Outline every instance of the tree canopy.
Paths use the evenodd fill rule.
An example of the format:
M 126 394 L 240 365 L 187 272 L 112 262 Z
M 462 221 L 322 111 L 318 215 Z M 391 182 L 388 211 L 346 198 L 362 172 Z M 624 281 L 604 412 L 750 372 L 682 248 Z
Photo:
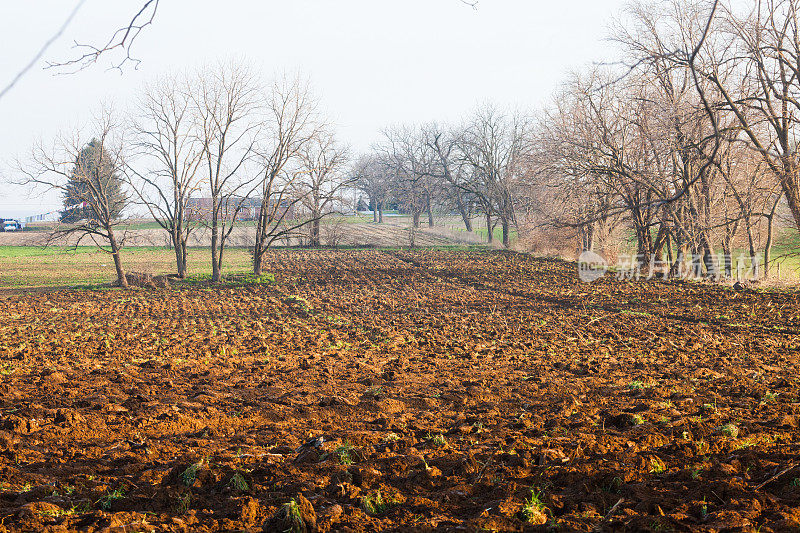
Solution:
M 122 189 L 122 182 L 120 177 L 116 172 L 116 166 L 111 157 L 100 141 L 92 139 L 81 151 L 76 159 L 70 179 L 64 190 L 64 209 L 61 214 L 61 222 L 73 223 L 82 220 L 92 221 L 103 217 L 102 213 L 97 213 L 97 209 L 108 209 L 110 220 L 118 218 L 125 204 L 125 196 Z

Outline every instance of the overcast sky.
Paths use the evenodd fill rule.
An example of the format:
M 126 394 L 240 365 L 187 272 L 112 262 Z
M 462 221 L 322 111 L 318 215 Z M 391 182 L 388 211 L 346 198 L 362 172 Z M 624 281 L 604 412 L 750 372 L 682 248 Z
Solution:
M 181 70 L 221 58 L 244 57 L 264 72 L 265 79 L 280 71 L 299 71 L 309 77 L 329 116 L 337 124 L 340 138 L 359 152 L 378 139 L 381 128 L 394 123 L 457 120 L 481 102 L 535 109 L 545 104 L 569 72 L 613 56 L 613 47 L 605 41 L 608 25 L 624 6 L 624 0 L 480 0 L 476 10 L 456 0 L 163 0 L 154 25 L 141 35 L 134 52 L 142 62 L 138 70 L 112 71 L 107 61 L 73 75 L 55 75 L 38 64 L 0 102 L 0 168 L 6 169 L 9 161 L 28 150 L 32 142 L 84 123 L 101 101 L 125 108 L 144 82 L 168 70 Z M 0 88 L 5 86 L 62 24 L 78 0 L 0 1 Z M 73 41 L 101 43 L 141 5 L 141 0 L 87 0 L 63 36 L 51 46 L 43 59 L 62 60 L 71 57 Z M 58 196 L 50 195 L 31 197 L 17 188 L 0 188 L 0 216 L 25 216 L 59 208 Z

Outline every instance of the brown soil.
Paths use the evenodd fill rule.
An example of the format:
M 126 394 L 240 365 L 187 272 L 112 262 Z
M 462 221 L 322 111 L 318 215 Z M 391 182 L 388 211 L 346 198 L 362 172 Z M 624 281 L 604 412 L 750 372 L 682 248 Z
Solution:
M 214 531 L 283 529 L 333 531 L 790 531 L 800 527 L 798 360 L 800 313 L 797 294 L 743 292 L 702 284 L 602 281 L 590 285 L 579 283 L 572 264 L 501 252 L 286 251 L 272 253 L 268 269 L 276 274 L 276 285 L 10 294 L 0 301 L 0 409 L 0 531 Z M 534 489 L 543 506 L 527 505 Z

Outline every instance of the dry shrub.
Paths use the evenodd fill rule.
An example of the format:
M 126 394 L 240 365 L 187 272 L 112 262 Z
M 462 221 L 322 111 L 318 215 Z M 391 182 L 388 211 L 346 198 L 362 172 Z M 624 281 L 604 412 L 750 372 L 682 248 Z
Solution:
M 340 221 L 332 221 L 329 223 L 321 226 L 321 230 L 323 243 L 327 246 L 335 247 L 340 245 L 344 236 L 344 223 Z
M 539 255 L 560 257 L 573 259 L 575 257 L 576 245 L 576 233 L 574 229 L 568 228 L 552 228 L 533 227 L 521 229 L 516 245 L 521 250 Z
M 519 239 L 514 243 L 516 249 L 542 256 L 558 257 L 568 260 L 577 260 L 577 230 L 573 228 L 534 227 L 524 227 L 520 228 Z M 595 242 L 593 251 L 600 255 L 610 264 L 617 264 L 622 240 L 619 229 L 611 225 L 598 224 L 595 230 Z
M 170 286 L 169 278 L 167 276 L 163 275 L 154 276 L 147 273 L 131 272 L 126 273 L 126 278 L 128 285 L 132 287 L 157 288 L 169 288 Z

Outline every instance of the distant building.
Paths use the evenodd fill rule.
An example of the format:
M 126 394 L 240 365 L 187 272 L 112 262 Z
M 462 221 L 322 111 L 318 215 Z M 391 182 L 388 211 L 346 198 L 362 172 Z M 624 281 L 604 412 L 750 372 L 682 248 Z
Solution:
M 24 221 L 26 224 L 38 222 L 55 222 L 60 221 L 61 211 L 51 211 L 51 212 L 34 215 L 25 217 Z
M 261 211 L 261 198 L 250 198 L 232 197 L 221 207 L 222 217 L 226 220 L 231 220 L 236 211 L 236 221 L 252 221 L 258 219 Z M 200 198 L 190 198 L 187 203 L 188 219 L 195 220 L 211 221 L 213 212 L 213 198 L 202 197 Z M 284 200 L 280 202 L 280 208 L 286 213 L 285 218 L 290 220 L 295 218 L 295 214 L 294 206 L 290 206 L 288 201 Z M 276 205 L 271 201 L 271 206 Z

